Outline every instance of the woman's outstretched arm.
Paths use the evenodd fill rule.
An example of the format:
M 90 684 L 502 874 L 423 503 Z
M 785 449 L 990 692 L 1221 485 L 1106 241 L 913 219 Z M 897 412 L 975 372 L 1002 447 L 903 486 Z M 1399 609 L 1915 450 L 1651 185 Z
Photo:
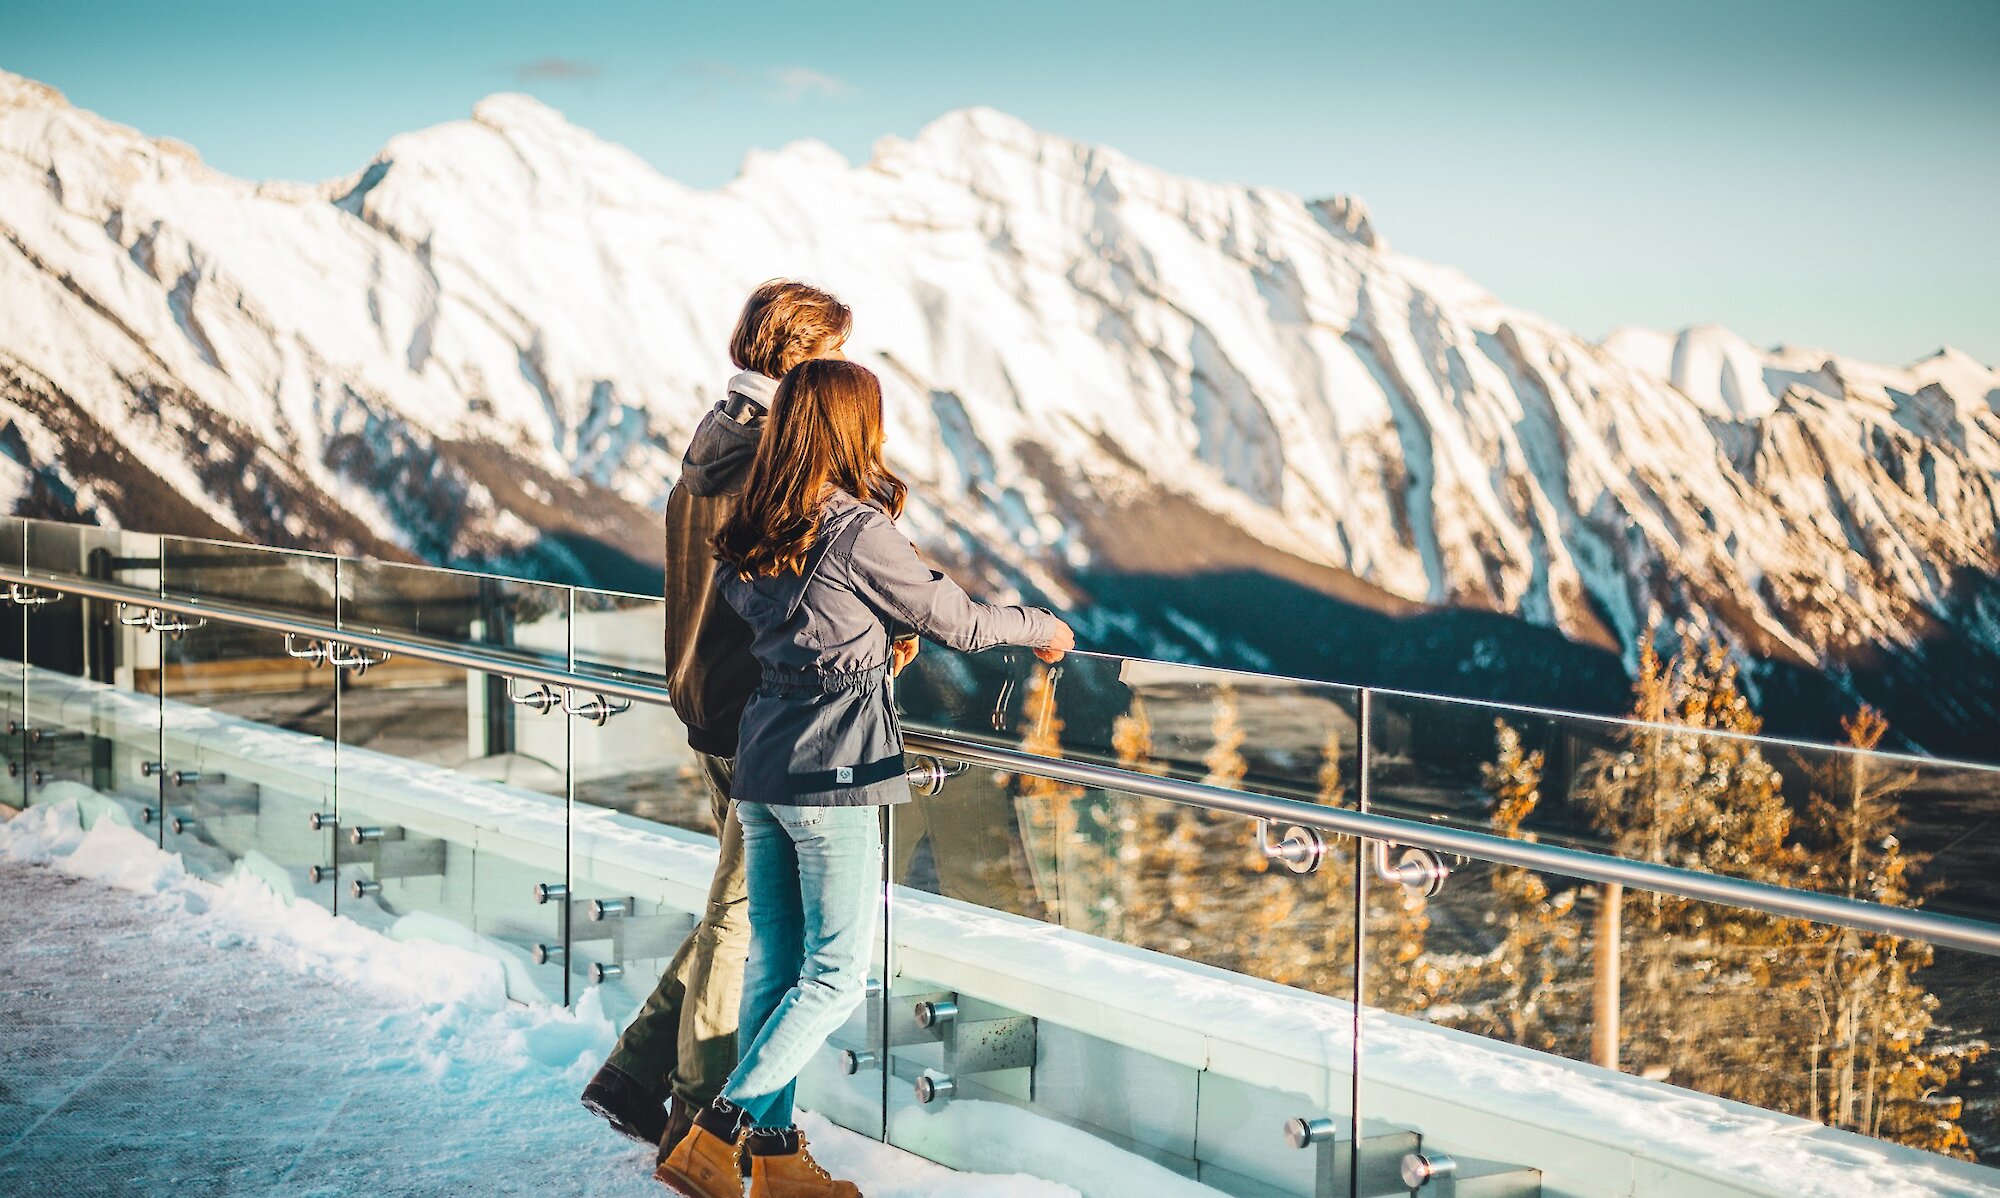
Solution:
M 854 539 L 847 572 L 853 591 L 888 621 L 904 624 L 925 638 L 955 650 L 976 651 L 1002 645 L 1019 645 L 1058 653 L 1074 647 L 1074 635 L 1065 623 L 1045 609 L 980 603 L 970 598 L 953 580 L 925 565 L 912 544 L 887 519 L 870 519 Z

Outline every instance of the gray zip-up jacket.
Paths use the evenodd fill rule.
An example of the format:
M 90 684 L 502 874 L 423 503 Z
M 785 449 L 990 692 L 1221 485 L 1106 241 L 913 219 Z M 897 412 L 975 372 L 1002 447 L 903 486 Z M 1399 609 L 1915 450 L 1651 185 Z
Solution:
M 889 689 L 890 631 L 911 632 L 955 650 L 976 651 L 1005 644 L 1041 647 L 1055 638 L 1059 622 L 1048 610 L 977 603 L 949 578 L 928 568 L 881 508 L 838 492 L 823 507 L 819 532 L 804 572 L 744 580 L 729 563 L 717 562 L 715 577 L 718 592 L 751 627 L 761 679 L 741 718 L 732 795 L 737 800 L 796 806 L 879 805 L 908 800 L 901 731 Z

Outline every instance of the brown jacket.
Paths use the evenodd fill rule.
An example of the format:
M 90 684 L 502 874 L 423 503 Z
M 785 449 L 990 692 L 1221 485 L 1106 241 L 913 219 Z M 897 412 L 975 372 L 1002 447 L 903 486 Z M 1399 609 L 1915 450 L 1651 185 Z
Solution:
M 684 456 L 682 475 L 669 494 L 665 515 L 665 644 L 669 694 L 675 710 L 688 729 L 688 743 L 695 751 L 725 758 L 735 757 L 741 714 L 758 681 L 759 667 L 750 650 L 752 630 L 717 594 L 712 584 L 714 556 L 710 541 L 731 512 L 745 482 L 762 432 L 769 382 L 756 375 L 741 392 L 734 388 L 745 376 L 732 381 L 732 394 L 703 417 Z

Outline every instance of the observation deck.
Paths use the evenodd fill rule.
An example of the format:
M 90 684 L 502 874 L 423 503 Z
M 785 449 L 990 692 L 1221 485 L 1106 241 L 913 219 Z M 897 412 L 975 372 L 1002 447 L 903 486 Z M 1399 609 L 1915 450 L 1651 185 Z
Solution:
M 2000 962 L 2000 770 L 1971 764 L 1089 653 L 1049 666 L 1015 650 L 963 656 L 928 646 L 896 684 L 915 800 L 883 811 L 886 886 L 870 996 L 801 1080 L 801 1104 L 848 1130 L 968 1173 L 1027 1173 L 1090 1195 L 1450 1196 L 1462 1198 L 2000 1194 L 2000 1095 Z M 440 941 L 489 959 L 522 1009 L 597 1006 L 622 1023 L 643 1000 L 703 905 L 716 850 L 700 781 L 664 692 L 661 599 L 462 572 L 36 521 L 0 521 L 0 747 L 10 808 L 73 800 L 85 822 L 128 823 L 200 878 L 256 878 L 301 921 L 341 917 L 409 942 Z M 58 1184 L 72 1163 L 0 1133 L 0 1176 Z M 0 988 L 0 1030 L 34 1018 L 25 990 Z M 120 1135 L 172 1139 L 171 1119 L 140 1114 Z

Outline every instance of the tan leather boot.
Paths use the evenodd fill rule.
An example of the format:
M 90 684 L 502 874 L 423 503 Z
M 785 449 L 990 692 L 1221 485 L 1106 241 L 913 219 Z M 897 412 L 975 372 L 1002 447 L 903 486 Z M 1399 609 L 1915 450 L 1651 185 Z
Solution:
M 654 1178 L 686 1198 L 743 1198 L 742 1175 L 740 1160 L 742 1135 L 732 1113 L 710 1108 L 697 1113 L 690 1130 L 658 1162 Z
M 750 1154 L 750 1175 L 749 1198 L 862 1198 L 860 1190 L 851 1182 L 833 1178 L 809 1153 L 805 1139 L 794 1127 L 783 1131 L 752 1131 L 744 1136 L 745 1148 Z

